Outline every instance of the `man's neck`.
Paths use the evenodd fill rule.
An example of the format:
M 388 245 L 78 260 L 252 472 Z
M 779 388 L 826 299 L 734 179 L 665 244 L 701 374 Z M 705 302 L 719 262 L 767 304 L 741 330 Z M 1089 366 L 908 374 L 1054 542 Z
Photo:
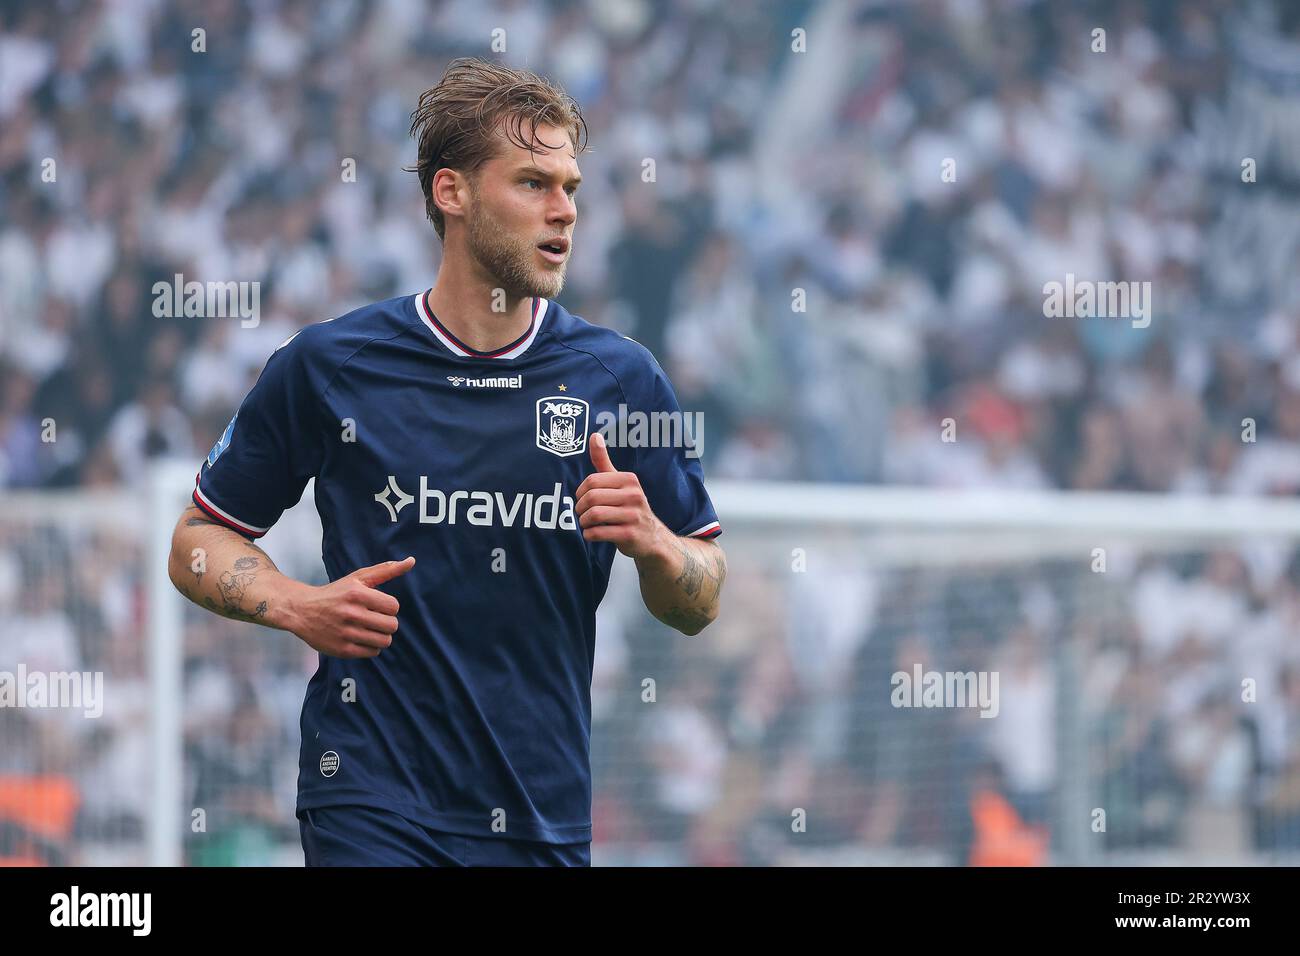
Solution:
M 491 352 L 511 344 L 526 333 L 532 320 L 532 297 L 513 297 L 488 285 L 488 281 L 450 274 L 444 264 L 429 295 L 429 306 L 437 320 L 459 341 L 474 351 Z

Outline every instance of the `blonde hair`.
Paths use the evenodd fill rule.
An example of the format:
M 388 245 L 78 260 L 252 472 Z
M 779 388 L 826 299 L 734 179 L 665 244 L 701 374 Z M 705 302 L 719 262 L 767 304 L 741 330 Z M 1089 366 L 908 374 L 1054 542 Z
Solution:
M 516 70 L 480 59 L 464 57 L 452 60 L 438 84 L 422 93 L 412 116 L 411 134 L 418 143 L 417 164 L 407 170 L 416 172 L 425 198 L 426 212 L 441 241 L 445 236 L 445 219 L 432 198 L 433 179 L 438 170 L 448 167 L 471 175 L 493 156 L 498 147 L 496 132 L 500 126 L 510 142 L 532 151 L 536 126 L 547 123 L 567 130 L 576 153 L 586 149 L 587 128 L 576 101 L 547 80 L 530 72 Z

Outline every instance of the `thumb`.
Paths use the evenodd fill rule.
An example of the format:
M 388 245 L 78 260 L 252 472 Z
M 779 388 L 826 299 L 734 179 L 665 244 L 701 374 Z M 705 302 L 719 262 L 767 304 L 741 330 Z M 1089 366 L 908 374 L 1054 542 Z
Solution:
M 406 573 L 414 566 L 415 559 L 412 555 L 401 561 L 387 561 L 371 566 L 359 569 L 352 575 L 368 586 L 374 587 Z
M 598 431 L 591 434 L 590 443 L 591 459 L 598 473 L 615 472 L 617 471 L 611 460 L 603 435 Z

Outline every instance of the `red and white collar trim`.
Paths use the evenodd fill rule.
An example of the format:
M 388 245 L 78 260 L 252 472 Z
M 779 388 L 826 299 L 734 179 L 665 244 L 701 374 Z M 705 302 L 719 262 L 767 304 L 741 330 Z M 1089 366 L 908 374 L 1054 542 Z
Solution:
M 436 318 L 427 307 L 427 292 L 415 295 L 417 312 L 424 323 L 441 343 L 455 355 L 463 357 L 493 359 L 514 359 L 525 353 L 533 343 L 540 331 L 548 310 L 549 301 L 541 297 L 534 297 L 533 302 L 534 307 L 529 329 L 519 339 L 501 349 L 490 352 L 481 352 L 473 350 L 456 339 Z

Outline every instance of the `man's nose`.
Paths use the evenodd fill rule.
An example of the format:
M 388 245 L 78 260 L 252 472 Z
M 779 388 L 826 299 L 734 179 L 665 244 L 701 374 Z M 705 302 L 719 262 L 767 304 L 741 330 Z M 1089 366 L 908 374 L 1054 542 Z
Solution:
M 553 201 L 549 210 L 548 221 L 567 225 L 573 223 L 576 219 L 576 204 L 573 197 L 569 195 L 561 188 L 558 192 L 558 198 Z

